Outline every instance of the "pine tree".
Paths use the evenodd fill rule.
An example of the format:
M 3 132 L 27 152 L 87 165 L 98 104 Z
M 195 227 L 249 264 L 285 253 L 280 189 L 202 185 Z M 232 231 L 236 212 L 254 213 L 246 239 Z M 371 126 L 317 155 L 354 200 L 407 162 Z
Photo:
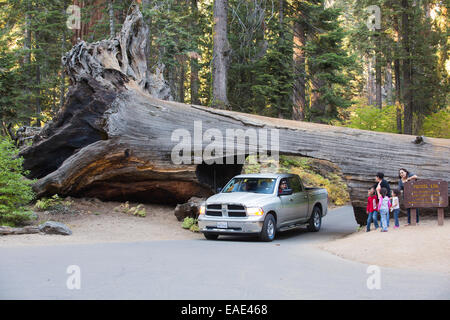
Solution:
M 350 106 L 351 102 L 346 92 L 350 79 L 344 72 L 345 68 L 351 67 L 354 62 L 354 58 L 350 56 L 343 46 L 343 41 L 346 34 L 340 24 L 339 19 L 341 12 L 339 8 L 330 7 L 326 9 L 321 2 L 310 5 L 308 17 L 310 17 L 313 28 L 308 34 L 308 40 L 305 48 L 307 57 L 308 73 L 308 78 L 310 82 L 310 88 L 311 92 L 309 113 L 307 116 L 310 121 L 328 123 L 329 121 L 338 117 L 339 109 L 344 109 Z
M 22 168 L 23 159 L 17 157 L 17 150 L 11 141 L 0 136 L 0 224 L 10 224 L 14 225 L 19 224 L 31 219 L 32 215 L 31 211 L 25 207 L 34 197 L 31 186 L 34 181 L 25 179 L 23 175 L 27 173 Z

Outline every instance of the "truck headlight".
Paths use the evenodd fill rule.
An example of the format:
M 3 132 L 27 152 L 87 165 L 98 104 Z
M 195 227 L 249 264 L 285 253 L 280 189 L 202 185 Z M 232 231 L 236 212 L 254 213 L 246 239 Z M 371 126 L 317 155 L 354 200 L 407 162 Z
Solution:
M 258 216 L 262 216 L 264 213 L 263 209 L 258 207 L 248 207 L 250 208 L 246 208 L 246 211 L 247 215 Z
M 201 205 L 199 208 L 199 215 L 201 215 L 205 214 L 206 207 L 204 206 L 206 205 Z

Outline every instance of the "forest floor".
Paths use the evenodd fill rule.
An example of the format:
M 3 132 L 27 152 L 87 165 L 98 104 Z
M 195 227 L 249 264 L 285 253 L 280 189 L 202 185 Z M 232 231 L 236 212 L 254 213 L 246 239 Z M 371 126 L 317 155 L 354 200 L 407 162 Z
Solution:
M 114 208 L 120 206 L 121 202 L 105 202 L 95 199 L 81 199 L 71 198 L 72 204 L 69 210 L 65 213 L 47 211 L 43 212 L 36 212 L 38 219 L 34 224 L 38 224 L 48 221 L 55 221 L 65 223 L 74 233 L 70 236 L 41 234 L 31 234 L 0 236 L 0 246 L 42 245 L 65 244 L 75 244 L 105 242 L 127 242 L 161 240 L 174 240 L 203 238 L 202 234 L 183 229 L 180 222 L 174 215 L 174 206 L 154 205 L 150 204 L 144 205 L 147 215 L 142 217 L 115 211 Z M 130 203 L 130 207 L 136 204 Z
M 406 218 L 400 219 L 400 228 L 396 229 L 393 228 L 393 221 L 391 218 L 389 232 L 381 232 L 373 229 L 367 233 L 365 227 L 354 233 L 339 239 L 324 243 L 319 245 L 320 248 L 343 258 L 369 264 L 387 267 L 402 268 L 445 273 L 450 273 L 450 221 L 446 219 L 443 226 L 438 226 L 437 221 L 437 217 L 429 217 L 421 218 L 419 225 L 414 226 L 410 225 L 406 226 Z

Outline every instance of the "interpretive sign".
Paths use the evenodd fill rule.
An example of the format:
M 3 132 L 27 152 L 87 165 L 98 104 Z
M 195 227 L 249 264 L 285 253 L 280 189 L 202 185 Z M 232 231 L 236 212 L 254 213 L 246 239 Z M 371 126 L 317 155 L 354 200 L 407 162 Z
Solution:
M 404 184 L 404 204 L 406 208 L 411 208 L 412 217 L 411 218 L 413 225 L 415 222 L 416 208 L 438 208 L 438 224 L 443 226 L 444 214 L 444 210 L 442 209 L 448 207 L 448 182 L 439 180 L 416 180 Z

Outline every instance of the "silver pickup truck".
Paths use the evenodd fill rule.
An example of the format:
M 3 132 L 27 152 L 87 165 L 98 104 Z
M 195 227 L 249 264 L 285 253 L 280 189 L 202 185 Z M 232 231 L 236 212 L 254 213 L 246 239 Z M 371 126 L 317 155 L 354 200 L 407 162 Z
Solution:
M 258 235 L 262 241 L 272 241 L 275 237 L 276 232 L 282 231 L 303 225 L 307 225 L 308 229 L 314 232 L 319 231 L 323 216 L 327 214 L 328 196 L 326 189 L 312 188 L 305 188 L 299 176 L 294 174 L 243 174 L 232 178 L 220 192 L 208 198 L 200 208 L 198 223 L 200 230 L 208 240 L 217 239 L 219 235 L 242 234 L 249 234 Z

